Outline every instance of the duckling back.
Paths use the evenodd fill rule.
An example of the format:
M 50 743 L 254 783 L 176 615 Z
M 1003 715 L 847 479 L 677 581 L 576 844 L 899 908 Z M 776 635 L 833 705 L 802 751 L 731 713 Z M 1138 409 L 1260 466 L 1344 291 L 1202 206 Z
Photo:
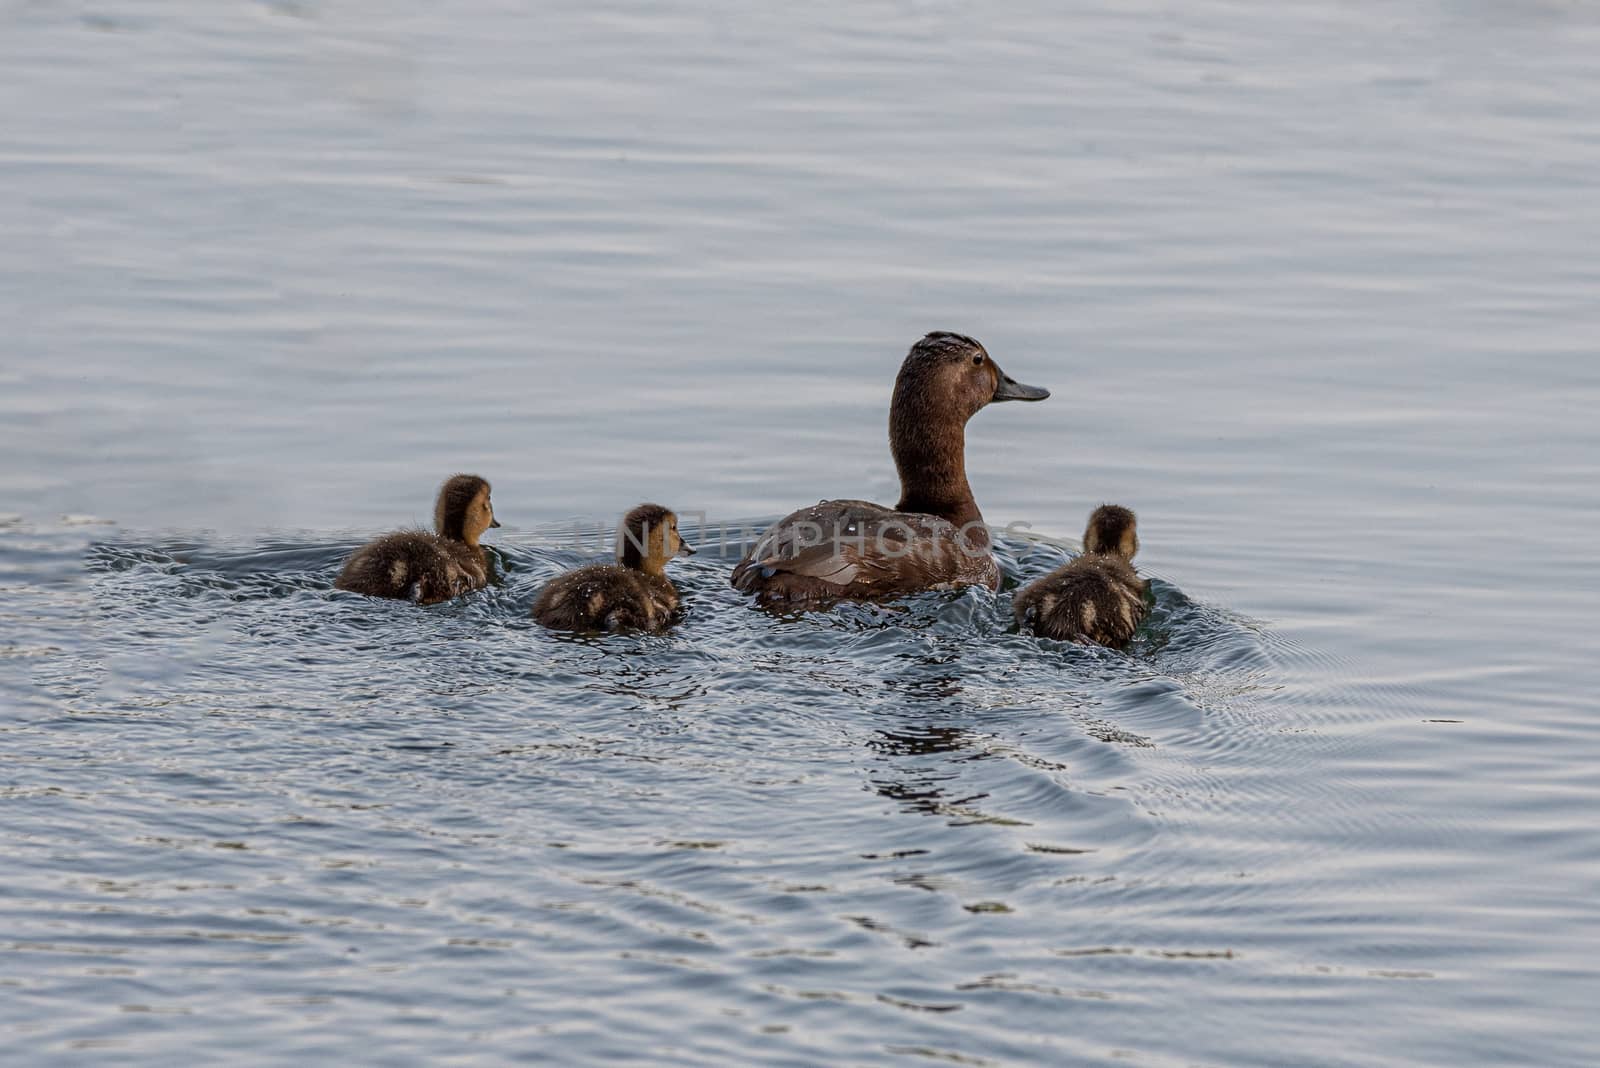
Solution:
M 349 557 L 334 584 L 336 589 L 379 597 L 411 600 L 424 604 L 438 603 L 482 587 L 487 583 L 487 564 L 481 549 L 421 531 L 403 531 L 382 536 L 362 546 Z
M 1040 636 L 1065 641 L 1086 641 L 1117 648 L 1128 645 L 1147 613 L 1145 580 L 1140 579 L 1130 563 L 1117 555 L 1095 553 L 1081 556 L 1020 591 L 1014 599 L 1014 612 L 1018 625 Z
M 670 624 L 679 606 L 678 595 L 671 582 L 664 577 L 614 565 L 592 565 L 560 576 L 542 590 L 532 610 L 534 619 L 547 628 L 578 632 L 658 631 Z
M 1084 554 L 1020 591 L 1014 599 L 1014 613 L 1019 626 L 1032 629 L 1039 636 L 1068 641 L 1087 641 L 1118 648 L 1127 646 L 1147 612 L 1147 583 L 1139 578 L 1131 562 L 1138 551 L 1137 516 L 1125 507 L 1107 504 L 1093 510 L 1084 533 Z

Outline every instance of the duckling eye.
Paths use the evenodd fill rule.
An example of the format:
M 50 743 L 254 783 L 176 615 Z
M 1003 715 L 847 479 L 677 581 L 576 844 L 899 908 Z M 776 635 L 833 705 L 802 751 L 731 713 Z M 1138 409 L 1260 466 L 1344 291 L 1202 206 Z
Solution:
M 985 360 L 985 357 L 981 355 L 975 355 L 973 358 L 973 366 L 982 366 Z

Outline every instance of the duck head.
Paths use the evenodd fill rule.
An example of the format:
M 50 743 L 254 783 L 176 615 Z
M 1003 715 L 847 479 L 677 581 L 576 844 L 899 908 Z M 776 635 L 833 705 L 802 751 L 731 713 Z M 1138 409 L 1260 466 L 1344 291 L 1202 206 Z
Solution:
M 1091 514 L 1083 539 L 1084 552 L 1089 553 L 1110 553 L 1131 561 L 1138 551 L 1137 522 L 1135 513 L 1124 507 L 1113 505 L 1102 505 Z
M 942 331 L 930 333 L 912 346 L 897 376 L 890 413 L 890 441 L 902 485 L 901 510 L 936 514 L 960 523 L 981 519 L 971 496 L 964 469 L 964 427 L 971 417 L 991 403 L 1014 400 L 1039 401 L 1050 397 L 1048 389 L 1026 385 L 1005 374 L 979 341 L 964 335 Z
M 478 475 L 460 474 L 449 478 L 440 488 L 435 509 L 435 527 L 438 535 L 476 546 L 484 531 L 501 525 L 494 516 L 490 484 Z
M 959 418 L 963 424 L 988 404 L 1003 401 L 1042 401 L 1050 396 L 1049 390 L 1017 382 L 1003 371 L 977 340 L 961 334 L 940 331 L 928 334 L 914 345 L 903 362 L 897 378 L 892 409 L 904 408 L 909 412 Z
M 635 507 L 623 519 L 617 538 L 617 561 L 623 567 L 658 574 L 664 573 L 667 562 L 677 556 L 693 555 L 697 551 L 680 536 L 677 515 L 661 505 L 646 503 Z

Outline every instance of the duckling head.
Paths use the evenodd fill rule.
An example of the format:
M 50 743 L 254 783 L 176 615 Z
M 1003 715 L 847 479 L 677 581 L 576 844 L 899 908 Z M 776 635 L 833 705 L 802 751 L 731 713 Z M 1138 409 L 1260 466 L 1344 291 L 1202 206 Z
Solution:
M 484 531 L 501 525 L 494 516 L 490 483 L 477 475 L 459 474 L 450 478 L 441 486 L 435 506 L 435 527 L 438 535 L 476 546 Z
M 678 517 L 670 510 L 660 505 L 647 503 L 634 507 L 624 518 L 618 532 L 617 543 L 617 560 L 622 567 L 658 574 L 663 573 L 668 561 L 677 556 L 693 555 L 696 550 L 682 539 L 678 527 Z
M 1091 515 L 1083 538 L 1084 552 L 1089 553 L 1110 553 L 1131 561 L 1138 551 L 1137 522 L 1135 513 L 1124 507 L 1113 505 L 1101 505 Z

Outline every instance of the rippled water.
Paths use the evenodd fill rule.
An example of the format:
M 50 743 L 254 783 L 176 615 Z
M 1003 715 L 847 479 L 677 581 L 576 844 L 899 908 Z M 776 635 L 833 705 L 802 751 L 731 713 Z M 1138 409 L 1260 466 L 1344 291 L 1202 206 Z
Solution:
M 1600 366 L 1600 9 L 1583 1 L 1377 5 L 831 3 L 758 11 L 730 3 L 378 5 L 23 2 L 0 6 L 0 307 L 9 329 L 0 376 L 0 1049 L 26 1064 L 251 1060 L 1261 1065 L 1592 1064 L 1600 894 L 1597 580 Z M 930 328 L 976 333 L 1013 375 L 1054 389 L 1050 402 L 983 412 L 969 430 L 972 480 L 990 521 L 1028 525 L 1003 543 L 1009 585 L 1059 563 L 1095 503 L 1136 507 L 1158 611 L 1129 655 L 1010 634 L 1008 592 L 970 591 L 793 618 L 751 610 L 725 583 L 749 522 L 833 495 L 894 499 L 883 412 L 899 356 Z M 708 553 L 675 565 L 689 615 L 669 636 L 591 641 L 547 635 L 526 619 L 540 582 L 598 551 L 571 520 L 604 524 L 647 497 L 698 514 Z M 494 480 L 501 584 L 431 610 L 332 593 L 331 576 L 361 536 L 426 517 L 439 479 L 464 468 Z

